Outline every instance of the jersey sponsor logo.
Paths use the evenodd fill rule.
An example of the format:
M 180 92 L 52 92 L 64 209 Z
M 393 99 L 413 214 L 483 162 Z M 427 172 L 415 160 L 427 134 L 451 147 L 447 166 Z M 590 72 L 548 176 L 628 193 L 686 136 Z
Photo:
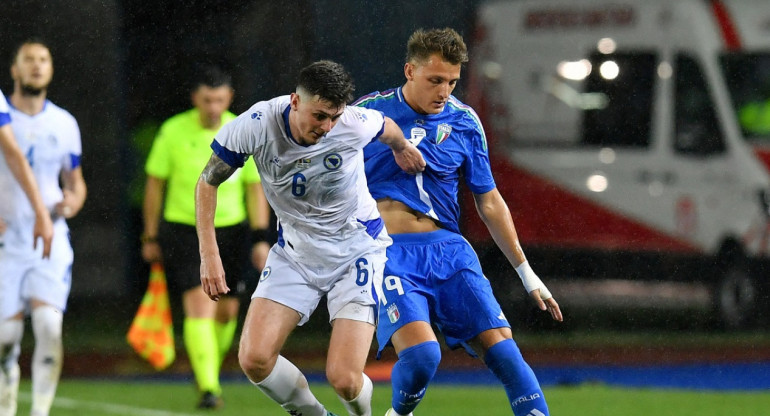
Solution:
M 440 144 L 446 140 L 450 135 L 452 131 L 452 127 L 448 124 L 442 123 L 437 126 L 436 139 L 436 145 Z
M 282 164 L 281 166 L 280 160 L 278 156 L 274 156 L 270 161 L 270 163 L 271 163 L 279 168 L 281 168 Z
M 260 275 L 259 282 L 266 280 L 269 277 L 271 273 L 271 269 L 270 266 L 266 266 L 268 267 L 265 267 Z
M 387 307 L 387 314 L 391 323 L 396 323 L 400 317 L 400 313 L 396 304 L 391 304 L 391 305 Z
M 342 165 L 343 158 L 338 154 L 336 153 L 332 153 L 325 156 L 323 161 L 324 165 L 328 170 L 333 171 L 339 169 Z
M 311 163 L 311 159 L 307 158 L 301 158 L 303 159 L 298 159 L 296 162 L 296 167 L 299 169 L 304 169 L 309 168 Z

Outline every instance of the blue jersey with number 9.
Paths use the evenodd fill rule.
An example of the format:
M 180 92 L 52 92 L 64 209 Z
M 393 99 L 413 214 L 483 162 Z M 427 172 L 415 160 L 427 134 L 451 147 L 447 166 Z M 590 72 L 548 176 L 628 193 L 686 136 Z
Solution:
M 400 88 L 377 92 L 361 97 L 353 105 L 379 110 L 394 120 L 402 129 L 404 134 L 421 152 L 427 164 L 425 172 L 413 175 L 403 172 L 396 163 L 389 148 L 381 143 L 373 141 L 364 148 L 365 169 L 370 191 L 374 199 L 389 198 L 399 201 L 441 223 L 445 229 L 459 233 L 459 205 L 457 199 L 459 178 L 462 174 L 469 189 L 478 195 L 492 190 L 496 187 L 491 171 L 485 134 L 478 116 L 470 107 L 451 96 L 443 111 L 438 114 L 418 114 L 407 104 Z

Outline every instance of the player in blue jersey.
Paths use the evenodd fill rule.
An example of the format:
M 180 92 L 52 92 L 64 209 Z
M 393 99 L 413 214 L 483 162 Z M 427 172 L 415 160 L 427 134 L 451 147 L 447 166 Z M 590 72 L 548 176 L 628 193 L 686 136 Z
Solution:
M 62 322 L 71 285 L 73 254 L 66 220 L 78 214 L 86 199 L 86 186 L 80 165 L 81 151 L 81 138 L 77 123 L 73 116 L 47 99 L 47 89 L 53 75 L 53 63 L 49 48 L 39 40 L 30 40 L 22 43 L 15 53 L 11 68 L 14 90 L 9 100 L 12 129 L 19 146 L 27 157 L 38 185 L 43 202 L 53 219 L 53 237 L 49 259 L 43 259 L 39 250 L 34 250 L 32 240 L 35 215 L 19 186 L 0 193 L 0 214 L 8 227 L 3 236 L 4 244 L 0 249 L 0 386 L 0 415 L 15 414 L 19 381 L 19 356 L 23 335 L 25 315 L 30 314 L 35 343 L 32 359 L 32 416 L 47 416 L 53 402 L 62 367 Z
M 262 391 L 292 415 L 326 416 L 329 412 L 312 394 L 301 371 L 279 353 L 294 327 L 305 324 L 325 294 L 332 329 L 327 356 L 326 375 L 350 415 L 371 416 L 372 382 L 363 372 L 375 328 L 374 291 L 381 284 L 386 248 L 391 243 L 372 197 L 366 187 L 362 149 L 369 142 L 378 141 L 395 156 L 393 164 L 413 173 L 423 170 L 425 162 L 415 147 L 408 142 L 396 124 L 378 111 L 348 106 L 354 83 L 341 65 L 328 61 L 318 61 L 302 69 L 295 93 L 258 103 L 219 130 L 211 146 L 214 151 L 198 182 L 196 190 L 196 221 L 201 259 L 201 282 L 206 293 L 215 300 L 229 291 L 220 258 L 213 221 L 218 186 L 251 157 L 257 165 L 266 197 L 279 220 L 279 240 L 271 249 L 249 308 L 240 342 L 239 361 L 248 378 Z
M 412 176 L 399 171 L 386 147 L 374 142 L 365 147 L 365 165 L 369 187 L 394 242 L 387 250 L 388 260 L 380 293 L 377 334 L 380 351 L 391 343 L 399 356 L 392 372 L 392 406 L 387 416 L 410 415 L 422 398 L 440 362 L 440 348 L 430 323 L 436 324 L 451 348 L 463 346 L 472 354 L 478 354 L 503 384 L 515 416 L 548 416 L 547 406 L 539 383 L 512 338 L 511 328 L 482 272 L 478 258 L 459 230 L 458 184 L 461 176 L 473 194 L 478 212 L 497 244 L 522 279 L 525 288 L 541 310 L 549 311 L 554 320 L 562 321 L 561 309 L 528 263 L 520 245 L 509 209 L 497 189 L 491 171 L 483 128 L 475 112 L 451 95 L 460 77 L 461 65 L 467 61 L 467 49 L 461 36 L 451 28 L 414 31 L 408 42 L 405 68 L 406 83 L 401 87 L 361 97 L 354 105 L 380 110 L 395 121 L 421 152 L 427 163 L 425 171 Z

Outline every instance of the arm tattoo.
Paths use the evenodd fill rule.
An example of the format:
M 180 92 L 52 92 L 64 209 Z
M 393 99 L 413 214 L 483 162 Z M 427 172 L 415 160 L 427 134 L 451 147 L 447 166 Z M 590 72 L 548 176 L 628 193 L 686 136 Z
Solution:
M 218 186 L 227 179 L 235 172 L 237 168 L 231 166 L 226 163 L 215 154 L 213 153 L 206 166 L 201 174 L 201 178 L 210 185 L 214 186 Z

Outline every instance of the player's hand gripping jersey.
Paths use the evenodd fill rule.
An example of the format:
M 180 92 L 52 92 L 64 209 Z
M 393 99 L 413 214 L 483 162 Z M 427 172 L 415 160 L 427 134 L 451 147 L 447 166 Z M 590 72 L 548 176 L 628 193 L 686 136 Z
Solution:
M 249 156 L 253 156 L 261 177 L 266 197 L 278 217 L 281 232 L 279 243 L 285 242 L 304 264 L 316 263 L 319 267 L 330 264 L 340 264 L 340 259 L 349 257 L 352 253 L 366 251 L 382 233 L 384 238 L 378 244 L 389 244 L 376 205 L 367 188 L 361 149 L 383 133 L 384 118 L 381 112 L 347 106 L 334 128 L 317 144 L 309 146 L 300 145 L 291 135 L 289 127 L 290 96 L 281 96 L 268 101 L 258 103 L 222 128 L 212 144 L 213 151 L 224 161 L 234 167 L 241 167 Z
M 403 172 L 395 162 L 388 147 L 378 141 L 365 146 L 364 153 L 369 190 L 375 199 L 387 197 L 404 203 L 411 208 L 439 221 L 447 229 L 458 233 L 459 206 L 457 200 L 457 176 L 461 172 L 470 191 L 481 195 L 496 188 L 491 171 L 485 134 L 477 114 L 468 106 L 451 96 L 443 111 L 439 114 L 418 114 L 407 104 L 400 87 L 382 92 L 376 92 L 360 98 L 353 105 L 383 111 L 401 127 L 405 135 L 421 152 L 427 164 L 425 172 L 412 175 Z

